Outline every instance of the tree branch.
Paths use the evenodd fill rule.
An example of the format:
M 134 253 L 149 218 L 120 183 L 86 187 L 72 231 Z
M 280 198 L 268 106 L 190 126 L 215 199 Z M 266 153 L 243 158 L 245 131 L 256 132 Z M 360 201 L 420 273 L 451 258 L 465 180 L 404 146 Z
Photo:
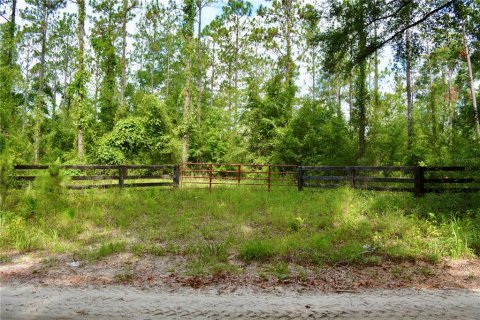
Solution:
M 391 36 L 387 39 L 379 43 L 372 46 L 369 46 L 365 52 L 360 54 L 357 58 L 358 62 L 364 59 L 391 41 L 399 35 L 403 33 L 407 30 L 423 22 L 436 13 L 458 1 L 459 0 L 450 0 L 441 6 L 431 11 L 424 16 L 420 19 L 408 25 L 396 32 Z
M 381 17 L 375 19 L 366 24 L 366 28 L 367 27 L 376 22 L 387 19 L 393 17 L 398 14 L 401 10 L 413 2 L 412 0 L 408 0 L 404 2 L 403 3 L 396 11 L 391 14 Z
M 2 14 L 0 14 L 0 18 L 1 17 L 7 21 L 5 22 L 10 22 L 10 20 Z

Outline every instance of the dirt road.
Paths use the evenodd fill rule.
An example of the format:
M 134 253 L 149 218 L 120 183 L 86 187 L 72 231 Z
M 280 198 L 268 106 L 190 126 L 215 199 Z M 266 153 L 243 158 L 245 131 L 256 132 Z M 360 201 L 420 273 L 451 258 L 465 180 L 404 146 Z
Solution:
M 82 287 L 84 288 L 44 286 L 16 283 L 3 283 L 0 290 L 1 302 L 1 319 L 165 319 L 288 319 L 311 318 L 364 319 L 480 319 L 480 290 L 412 290 L 406 289 L 390 291 L 367 291 L 359 293 L 319 294 L 302 294 L 286 291 L 280 291 L 267 294 L 261 294 L 244 290 L 240 292 L 219 294 L 213 291 L 197 291 L 190 289 L 172 292 L 153 288 L 144 289 L 128 286 Z

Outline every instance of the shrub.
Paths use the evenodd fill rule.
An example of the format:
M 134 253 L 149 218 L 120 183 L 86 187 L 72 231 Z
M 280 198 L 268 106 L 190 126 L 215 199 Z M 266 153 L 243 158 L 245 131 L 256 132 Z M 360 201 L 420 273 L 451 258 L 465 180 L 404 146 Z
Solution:
M 6 150 L 0 153 L 0 208 L 2 208 L 10 188 L 13 186 L 14 182 L 13 175 L 14 177 L 13 161 L 13 157 L 9 156 Z

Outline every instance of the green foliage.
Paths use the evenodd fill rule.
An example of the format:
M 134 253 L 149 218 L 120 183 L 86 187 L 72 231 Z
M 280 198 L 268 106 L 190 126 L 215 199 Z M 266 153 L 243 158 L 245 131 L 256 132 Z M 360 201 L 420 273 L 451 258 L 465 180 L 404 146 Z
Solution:
M 5 203 L 8 194 L 10 189 L 14 186 L 15 181 L 14 180 L 14 174 L 15 176 L 13 161 L 14 159 L 8 151 L 5 146 L 0 152 L 0 209 L 2 209 Z
M 101 259 L 113 254 L 117 253 L 124 252 L 126 247 L 124 242 L 116 242 L 112 241 L 110 242 L 102 243 L 100 247 L 94 252 L 92 254 L 92 258 L 97 259 Z
M 286 280 L 291 277 L 291 272 L 287 263 L 282 262 L 276 264 L 271 268 L 271 272 L 277 279 L 281 281 Z
M 278 139 L 276 153 L 277 162 L 282 163 L 320 165 L 347 165 L 354 162 L 354 149 L 349 138 L 348 130 L 344 120 L 336 114 L 335 110 L 327 106 L 323 106 L 312 102 L 306 102 L 298 111 L 286 129 Z
M 88 260 L 96 260 L 124 252 L 141 256 L 145 254 L 182 258 L 176 267 L 190 275 L 209 275 L 219 272 L 233 272 L 239 268 L 237 259 L 265 266 L 267 271 L 279 279 L 289 278 L 296 266 L 359 264 L 376 265 L 386 261 L 424 261 L 435 263 L 445 258 L 468 258 L 480 255 L 480 200 L 478 194 L 429 195 L 420 199 L 404 193 L 373 193 L 344 189 L 313 193 L 308 192 L 256 193 L 246 190 L 219 190 L 213 193 L 195 190 L 111 190 L 64 194 L 51 201 L 35 192 L 19 190 L 14 193 L 15 201 L 10 201 L 0 213 L 0 249 L 22 252 L 44 250 L 45 254 L 60 252 L 73 252 Z M 123 195 L 119 203 L 119 191 Z
M 144 159 L 149 158 L 154 163 L 168 163 L 177 162 L 180 157 L 179 155 L 180 151 L 178 147 L 179 142 L 175 135 L 171 118 L 168 113 L 166 104 L 153 95 L 144 95 L 138 107 L 138 114 L 140 115 L 145 128 L 145 135 L 144 139 L 146 148 L 142 156 Z
M 35 180 L 33 186 L 35 193 L 39 196 L 53 201 L 55 199 L 59 201 L 64 193 L 65 189 L 63 185 L 64 178 L 60 171 L 59 165 L 50 165 L 48 169 L 46 174 L 38 176 Z
M 255 159 L 263 159 L 263 161 L 268 161 L 267 159 L 271 158 L 274 151 L 275 141 L 279 133 L 289 122 L 292 116 L 293 100 L 296 88 L 284 80 L 280 74 L 274 76 L 266 85 L 265 89 L 267 93 L 266 97 L 262 98 L 259 91 L 258 84 L 254 81 L 249 82 L 247 111 L 245 117 L 248 128 L 248 134 L 249 138 L 248 147 L 250 152 Z
M 235 134 L 225 129 L 221 129 L 226 127 L 229 120 L 224 113 L 219 110 L 208 108 L 204 113 L 204 119 L 201 124 L 192 130 L 190 148 L 190 154 L 192 159 L 201 162 L 216 162 L 220 163 L 225 162 L 235 162 L 240 159 L 243 160 L 242 154 L 238 154 L 244 150 L 241 141 L 235 140 L 236 136 Z
M 103 141 L 101 141 L 101 143 L 95 150 L 95 156 L 96 162 L 106 164 L 122 164 L 126 162 L 125 156 L 122 151 L 116 148 L 110 146 Z
M 136 117 L 130 117 L 121 120 L 115 125 L 112 131 L 104 136 L 99 143 L 99 146 L 96 152 L 96 158 L 99 163 L 120 164 L 133 155 L 138 153 L 145 147 L 146 131 L 144 125 L 141 119 Z
M 99 89 L 99 95 L 96 107 L 100 109 L 98 116 L 101 121 L 103 132 L 107 132 L 114 127 L 117 110 L 119 106 L 118 95 L 117 78 L 120 72 L 120 59 L 119 54 L 116 49 L 116 43 L 119 39 L 120 35 L 120 27 L 121 10 L 117 1 L 109 0 L 92 1 L 92 6 L 98 14 L 94 22 L 94 26 L 91 38 L 92 47 L 95 53 L 96 62 L 102 73 L 101 81 L 101 85 Z
M 253 239 L 255 240 L 250 240 L 244 243 L 240 250 L 240 258 L 246 261 L 250 261 L 254 260 L 259 261 L 264 261 L 269 259 L 273 257 L 276 253 L 275 246 L 271 240 L 265 240 Z
M 66 2 L 62 0 L 40 1 L 28 0 L 20 11 L 10 12 L 12 1 L 1 5 L 3 15 L 9 19 L 17 13 L 15 21 L 6 21 L 0 27 L 0 148 L 9 140 L 10 150 L 20 163 L 50 163 L 58 158 L 65 163 L 175 163 L 180 161 L 184 136 L 189 160 L 220 162 L 287 162 L 307 165 L 322 164 L 374 165 L 393 164 L 478 164 L 480 155 L 470 83 L 479 79 L 479 6 L 477 0 L 458 4 L 444 3 L 422 0 L 410 2 L 381 0 L 333 1 L 322 6 L 306 1 L 273 1 L 253 12 L 254 6 L 247 1 L 227 1 L 218 16 L 197 35 L 198 7 L 218 2 L 213 0 L 174 2 L 145 1 L 145 10 L 125 9 L 122 2 L 110 0 L 79 1 L 76 13 L 63 12 Z M 412 136 L 407 136 L 405 21 L 422 21 L 411 28 L 410 62 L 414 86 Z M 130 21 L 134 11 L 138 15 L 137 24 L 126 36 L 129 45 L 123 53 L 123 22 Z M 472 68 L 472 82 L 469 76 L 465 46 L 462 40 L 464 27 Z M 384 69 L 381 62 L 393 51 L 396 58 L 393 68 Z M 84 35 L 82 25 L 91 25 Z M 127 83 L 123 83 L 122 69 L 125 73 Z M 121 98 L 119 86 L 126 90 Z M 424 15 L 433 14 L 423 22 Z
M 138 107 L 138 117 L 129 117 L 118 121 L 111 132 L 107 133 L 100 141 L 95 151 L 95 158 L 99 163 L 118 164 L 129 162 L 135 162 L 148 163 L 147 159 L 155 163 L 162 162 L 170 163 L 177 161 L 179 152 L 173 132 L 171 121 L 164 104 L 152 95 L 144 95 Z

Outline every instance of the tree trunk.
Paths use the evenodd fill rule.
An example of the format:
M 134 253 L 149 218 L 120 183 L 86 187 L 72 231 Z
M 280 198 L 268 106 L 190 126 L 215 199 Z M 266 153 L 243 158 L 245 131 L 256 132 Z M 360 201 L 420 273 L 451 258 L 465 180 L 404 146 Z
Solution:
M 158 51 L 156 49 L 153 53 L 152 51 L 151 63 L 150 70 L 150 93 L 153 94 L 154 92 L 154 80 L 155 62 L 155 56 L 158 55 Z M 153 43 L 156 43 L 157 39 L 156 41 L 155 33 L 154 36 Z
M 365 154 L 366 148 L 366 141 L 365 137 L 366 131 L 366 101 L 367 97 L 366 78 L 366 62 L 364 61 L 360 63 L 359 69 L 359 73 L 357 81 L 357 97 L 356 102 L 359 115 L 359 139 L 358 158 L 362 158 Z
M 380 100 L 379 95 L 379 67 L 378 50 L 375 50 L 374 57 L 374 86 L 373 91 L 374 89 L 373 108 L 374 113 L 375 115 L 378 111 L 380 102 L 378 101 Z M 378 39 L 378 26 L 376 22 L 374 24 L 374 33 L 375 41 L 379 40 Z M 375 4 L 376 6 L 376 1 Z
M 38 164 L 39 163 L 40 153 L 40 147 L 39 149 L 40 143 L 40 119 L 41 115 L 38 108 L 36 108 L 35 113 L 34 135 L 34 164 Z
M 197 86 L 198 86 L 197 91 L 198 96 L 197 97 L 198 110 L 197 115 L 197 121 L 199 125 L 201 123 L 202 111 L 202 97 L 203 93 L 202 72 L 202 16 L 203 0 L 197 0 L 198 14 L 198 23 L 197 56 L 198 63 Z
M 56 94 L 58 90 L 58 87 L 56 79 L 57 79 L 57 72 L 56 69 L 53 73 L 54 81 L 53 79 L 52 94 L 52 110 L 51 114 L 52 118 L 54 118 L 56 114 L 57 104 Z
M 315 46 L 313 45 L 311 46 L 312 52 L 312 99 L 315 100 L 316 98 L 316 57 Z
M 341 116 L 341 83 L 340 78 L 341 77 L 337 76 L 336 83 L 336 100 L 337 112 L 337 116 Z
M 67 81 L 68 83 L 67 79 L 68 67 L 65 63 L 64 67 L 63 84 L 62 88 L 63 88 L 61 100 L 59 107 L 63 107 L 64 110 L 68 109 L 67 108 Z
M 407 128 L 408 136 L 408 149 L 410 150 L 412 146 L 413 140 L 413 103 L 412 99 L 411 76 L 411 53 L 410 32 L 409 28 L 406 32 L 405 46 L 406 50 L 406 80 L 407 102 L 407 114 L 408 130 Z
M 23 95 L 24 97 L 23 109 L 22 126 L 22 133 L 23 133 L 25 129 L 27 110 L 28 112 L 28 103 L 30 84 L 30 65 L 31 59 L 29 50 L 27 50 L 25 60 L 26 65 L 25 69 L 26 69 L 25 81 L 26 83 Z
M 15 43 L 16 21 L 16 12 L 17 0 L 12 0 L 11 12 L 9 30 L 9 39 L 10 43 L 9 45 L 10 47 L 8 53 L 8 57 L 6 63 L 9 67 L 14 65 L 15 49 Z
M 123 0 L 123 8 L 122 31 L 121 29 L 122 37 L 122 45 L 121 68 L 120 92 L 120 107 L 119 118 L 124 117 L 126 113 L 125 98 L 126 74 L 126 57 L 127 35 L 127 31 L 126 29 L 127 25 L 128 13 L 129 9 L 128 4 L 128 0 Z
M 287 20 L 286 23 L 286 42 L 287 68 L 286 72 L 287 76 L 287 84 L 289 88 L 293 86 L 294 82 L 293 68 L 292 59 L 292 46 L 291 42 L 292 24 L 293 15 L 292 8 L 292 1 L 290 0 L 285 1 L 287 14 L 286 15 Z
M 351 131 L 353 128 L 353 85 L 352 76 L 350 73 L 349 77 L 348 90 L 348 95 L 349 113 L 349 127 Z
M 166 97 L 168 97 L 170 92 L 170 80 L 171 66 L 170 55 L 171 54 L 167 54 L 167 58 L 166 85 L 166 89 L 165 93 Z M 168 53 L 172 52 L 171 51 L 171 41 L 170 37 L 168 37 L 167 44 L 167 49 Z
M 41 49 L 40 56 L 39 79 L 39 83 L 36 100 L 35 107 L 35 114 L 34 137 L 34 164 L 38 164 L 40 156 L 40 144 L 41 118 L 41 108 L 44 102 L 44 98 L 45 76 L 45 62 L 46 52 L 47 34 L 48 12 L 46 7 L 43 7 L 44 13 L 42 24 L 41 27 Z
M 183 11 L 184 15 L 183 19 L 183 34 L 185 41 L 184 54 L 183 58 L 184 62 L 184 71 L 185 81 L 183 93 L 184 100 L 183 111 L 183 129 L 184 131 L 182 135 L 182 154 L 181 158 L 183 164 L 188 161 L 189 147 L 189 137 L 190 125 L 191 99 L 193 87 L 191 80 L 192 80 L 192 70 L 194 51 L 194 44 L 193 40 L 195 12 L 195 0 L 185 0 L 183 6 Z
M 182 137 L 182 164 L 188 162 L 188 155 L 189 151 L 188 150 L 189 140 L 189 136 L 188 129 L 185 129 L 185 132 Z M 189 114 L 190 96 L 188 90 L 186 90 L 184 97 L 184 116 L 183 116 L 185 125 L 188 125 L 189 118 Z
M 472 65 L 470 57 L 468 42 L 466 34 L 465 25 L 464 23 L 462 27 L 463 29 L 463 41 L 466 58 L 467 62 L 468 72 L 470 83 L 470 91 L 472 102 L 472 104 L 474 115 L 475 126 L 477 134 L 477 137 L 480 138 L 480 119 L 477 106 L 476 98 L 475 81 L 473 75 Z
M 183 116 L 183 120 L 184 132 L 182 138 L 182 164 L 188 162 L 189 146 L 189 129 L 190 123 L 191 101 L 191 95 L 190 90 L 192 89 L 190 84 L 191 70 L 191 60 L 188 54 L 185 60 L 185 73 L 186 81 L 184 91 L 184 101 Z M 191 46 L 191 44 L 187 44 L 187 46 Z M 191 38 L 189 42 L 193 41 Z M 190 53 L 190 50 L 186 51 Z
M 364 60 L 359 63 L 359 70 L 357 78 L 356 93 L 356 97 L 355 101 L 356 107 L 358 113 L 359 135 L 358 158 L 362 158 L 365 154 L 366 148 L 366 141 L 365 137 L 366 133 L 366 111 L 367 93 L 368 95 L 366 84 L 367 77 L 366 70 L 366 61 Z M 360 21 L 358 21 L 359 30 L 359 52 L 365 52 L 367 39 L 367 34 L 364 25 L 365 20 L 364 15 L 364 8 L 362 4 L 359 9 L 360 11 L 358 14 Z
M 211 104 L 213 104 L 213 100 L 215 85 L 215 71 L 216 73 L 215 65 L 216 67 L 215 56 L 216 53 L 215 48 L 215 42 L 213 39 L 212 44 L 212 55 L 211 57 L 212 61 L 212 65 L 211 81 L 210 79 L 211 85 L 211 91 L 210 98 Z
M 448 92 L 448 110 L 450 113 L 449 125 L 450 129 L 450 143 L 453 144 L 453 135 L 455 116 L 455 103 L 452 103 L 453 99 L 452 94 L 453 87 L 452 82 L 452 77 L 453 69 L 449 69 L 447 74 Z
M 84 62 L 84 48 L 85 26 L 85 19 L 86 13 L 85 0 L 78 0 L 77 4 L 78 6 L 79 17 L 78 22 L 78 39 L 79 43 L 78 60 L 78 71 L 82 77 L 84 76 L 85 67 Z M 82 120 L 84 119 L 79 119 L 79 123 L 77 125 L 77 156 L 79 160 L 82 160 L 84 156 L 84 144 L 83 140 L 84 136 L 84 129 L 82 126 Z M 79 88 L 80 98 L 82 100 L 86 98 L 82 95 L 85 91 L 85 88 Z M 82 78 L 80 85 L 84 87 L 84 82 Z M 82 104 L 83 101 L 80 101 L 79 104 Z
M 435 100 L 434 83 L 432 67 L 431 54 L 429 51 L 429 103 L 431 112 L 432 130 L 432 136 L 435 144 L 437 141 L 437 120 L 436 109 Z
M 234 121 L 234 125 L 238 124 L 237 123 L 238 117 L 239 101 L 238 86 L 239 58 L 239 35 L 240 23 L 238 14 L 236 14 L 235 17 L 236 32 L 235 35 L 235 67 L 234 76 L 235 96 L 235 100 Z

